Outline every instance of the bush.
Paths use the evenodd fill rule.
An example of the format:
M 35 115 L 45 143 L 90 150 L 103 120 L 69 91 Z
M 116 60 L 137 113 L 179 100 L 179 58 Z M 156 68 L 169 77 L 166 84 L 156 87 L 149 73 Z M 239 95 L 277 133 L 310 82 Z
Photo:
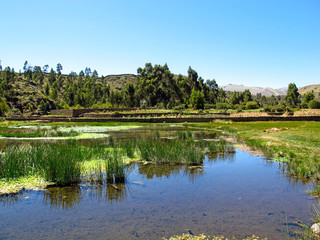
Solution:
M 263 107 L 264 111 L 267 112 L 272 112 L 273 108 L 272 110 L 272 106 L 268 105 L 265 104 Z
M 175 110 L 181 110 L 186 109 L 189 107 L 185 104 L 182 104 L 178 105 L 172 108 Z
M 6 102 L 6 100 L 2 98 L 0 98 L 0 116 L 2 116 L 6 113 L 9 112 L 10 109 Z
M 310 101 L 308 105 L 310 109 L 320 109 L 320 101 L 315 99 L 314 99 Z
M 204 109 L 204 104 L 205 100 L 204 95 L 201 91 L 197 91 L 194 89 L 193 89 L 190 97 L 190 101 L 191 105 L 193 108 L 198 110 L 199 109 Z
M 284 105 L 280 104 L 275 106 L 274 107 L 274 111 L 272 112 L 285 112 L 286 111 L 286 107 Z
M 258 109 L 259 107 L 258 103 L 254 101 L 251 101 L 247 102 L 245 107 L 246 107 L 247 110 L 252 109 Z
M 215 105 L 213 104 L 205 104 L 204 108 L 207 109 L 211 109 L 215 108 Z
M 226 110 L 231 108 L 229 104 L 227 103 L 220 102 L 216 103 L 216 109 L 222 109 Z

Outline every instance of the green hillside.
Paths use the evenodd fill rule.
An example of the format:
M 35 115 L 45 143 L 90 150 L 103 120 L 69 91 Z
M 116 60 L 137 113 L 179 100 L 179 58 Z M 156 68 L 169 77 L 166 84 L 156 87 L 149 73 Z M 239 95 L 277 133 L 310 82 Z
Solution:
M 137 77 L 136 79 L 136 75 L 130 74 L 121 74 L 119 75 L 109 75 L 103 78 L 110 87 L 110 89 L 115 90 L 119 90 L 123 89 L 125 85 L 129 82 L 136 83 Z
M 153 65 L 149 62 L 142 68 L 137 68 L 137 75 L 127 74 L 103 76 L 99 77 L 97 71 L 88 68 L 78 73 L 72 72 L 67 75 L 61 73 L 62 68 L 61 64 L 57 64 L 56 71 L 52 69 L 48 72 L 48 66 L 29 66 L 26 60 L 22 72 L 17 73 L 9 67 L 3 69 L 0 64 L 0 115 L 39 114 L 45 114 L 54 109 L 87 108 L 132 107 L 182 110 L 187 108 L 202 109 L 208 109 L 212 108 L 223 110 L 232 109 L 238 111 L 259 109 L 267 111 L 284 112 L 288 108 L 301 107 L 302 102 L 305 109 L 314 97 L 319 98 L 319 85 L 311 87 L 306 87 L 306 91 L 314 91 L 316 94 L 300 98 L 297 87 L 293 84 L 288 85 L 292 87 L 288 92 L 287 96 L 269 96 L 262 94 L 255 95 L 250 90 L 238 91 L 227 91 L 218 87 L 216 80 L 205 80 L 193 69 L 189 67 L 187 76 L 176 75 L 170 71 L 167 65 Z
M 319 95 L 320 91 L 320 84 L 316 84 L 318 85 L 311 85 L 303 87 L 299 89 L 299 93 L 302 95 L 306 94 L 307 92 L 311 92 L 315 94 L 317 96 Z

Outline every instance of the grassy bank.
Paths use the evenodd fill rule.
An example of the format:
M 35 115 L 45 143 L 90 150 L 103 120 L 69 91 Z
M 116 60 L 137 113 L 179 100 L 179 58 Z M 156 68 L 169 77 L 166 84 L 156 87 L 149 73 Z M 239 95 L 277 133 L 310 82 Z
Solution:
M 320 122 L 248 122 L 250 123 L 220 122 L 221 121 L 205 124 L 191 124 L 193 126 L 219 129 L 233 135 L 251 147 L 262 151 L 266 156 L 273 160 L 281 162 L 286 162 L 287 170 L 288 174 L 303 178 L 310 178 L 320 181 Z

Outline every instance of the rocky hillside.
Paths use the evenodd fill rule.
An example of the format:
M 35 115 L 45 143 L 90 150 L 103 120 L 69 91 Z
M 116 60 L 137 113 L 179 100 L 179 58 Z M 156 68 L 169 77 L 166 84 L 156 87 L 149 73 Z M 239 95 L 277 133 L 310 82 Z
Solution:
M 136 75 L 132 74 L 121 74 L 119 75 L 109 75 L 105 77 L 104 78 L 105 82 L 109 85 L 112 90 L 120 90 L 129 82 L 135 83 L 136 81 Z
M 316 84 L 318 85 L 311 85 L 303 87 L 299 89 L 299 93 L 302 95 L 306 94 L 308 92 L 312 92 L 316 95 L 319 95 L 315 93 L 320 93 L 320 84 Z

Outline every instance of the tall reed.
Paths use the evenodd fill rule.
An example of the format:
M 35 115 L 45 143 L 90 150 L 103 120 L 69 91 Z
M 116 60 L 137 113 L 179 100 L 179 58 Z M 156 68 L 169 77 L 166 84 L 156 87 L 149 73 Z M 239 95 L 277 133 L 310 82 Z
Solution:
M 92 157 L 92 148 L 87 148 L 78 146 L 75 141 L 68 141 L 65 143 L 61 144 L 41 144 L 39 143 L 30 145 L 12 146 L 7 148 L 4 154 L 0 155 L 0 178 L 7 178 L 5 179 L 15 178 L 33 175 L 39 175 L 43 177 L 47 180 L 53 181 L 60 185 L 66 185 L 78 182 L 80 181 L 80 176 L 81 172 L 80 167 L 80 162 L 88 159 L 88 157 Z
M 203 162 L 204 156 L 202 151 L 194 142 L 190 141 L 173 140 L 165 141 L 157 140 L 159 141 L 150 141 L 142 140 L 137 143 L 137 146 L 140 152 L 141 156 L 145 161 L 149 161 L 160 164 L 165 163 L 178 163 L 195 164 L 199 164 Z
M 106 175 L 106 179 L 108 183 L 124 183 L 126 180 L 126 175 L 125 166 L 123 162 L 123 160 L 120 156 L 120 154 L 118 149 L 114 149 L 111 154 L 109 154 L 107 159 L 105 162 Z

